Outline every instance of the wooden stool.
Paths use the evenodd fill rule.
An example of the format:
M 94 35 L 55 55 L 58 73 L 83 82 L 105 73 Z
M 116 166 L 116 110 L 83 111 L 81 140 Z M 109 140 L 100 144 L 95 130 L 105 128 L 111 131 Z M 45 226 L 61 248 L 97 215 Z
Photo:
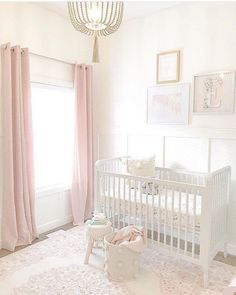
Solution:
M 88 264 L 89 260 L 89 257 L 92 252 L 92 251 L 94 244 L 95 241 L 103 241 L 105 235 L 112 232 L 111 224 L 112 223 L 108 221 L 107 224 L 103 225 L 96 225 L 88 224 L 88 228 L 87 233 L 88 241 L 86 253 L 84 261 L 84 264 Z

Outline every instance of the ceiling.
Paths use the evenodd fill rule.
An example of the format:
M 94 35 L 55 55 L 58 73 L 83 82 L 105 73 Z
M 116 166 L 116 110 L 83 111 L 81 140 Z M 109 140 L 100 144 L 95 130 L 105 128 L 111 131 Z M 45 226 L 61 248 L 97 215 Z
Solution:
M 142 2 L 134 1 L 125 1 L 124 4 L 124 21 L 129 20 L 140 17 L 144 17 L 154 13 L 159 10 L 171 7 L 177 4 L 179 2 L 159 1 L 140 1 Z M 67 17 L 68 15 L 67 6 L 67 2 L 60 2 L 54 1 L 56 2 L 50 1 L 52 2 L 35 2 L 33 3 L 49 10 L 53 11 L 58 14 L 62 16 Z

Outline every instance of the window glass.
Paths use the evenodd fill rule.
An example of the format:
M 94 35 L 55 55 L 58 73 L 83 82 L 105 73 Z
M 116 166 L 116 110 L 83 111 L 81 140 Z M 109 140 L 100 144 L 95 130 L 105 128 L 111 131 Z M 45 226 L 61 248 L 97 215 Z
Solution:
M 71 181 L 72 173 L 73 140 L 74 136 L 73 132 L 74 116 L 74 91 L 70 88 L 66 88 L 32 83 L 32 110 L 33 122 L 34 144 L 35 177 L 36 189 L 60 185 L 70 185 Z

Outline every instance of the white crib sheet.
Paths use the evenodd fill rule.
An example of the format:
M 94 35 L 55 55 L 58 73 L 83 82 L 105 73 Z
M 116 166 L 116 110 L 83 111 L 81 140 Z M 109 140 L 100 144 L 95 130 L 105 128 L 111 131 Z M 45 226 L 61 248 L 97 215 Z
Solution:
M 167 223 L 170 227 L 173 219 L 173 226 L 176 227 L 180 226 L 182 228 L 188 227 L 189 229 L 193 230 L 193 226 L 198 232 L 200 228 L 201 205 L 202 203 L 202 196 L 198 195 L 188 194 L 184 192 L 181 192 L 181 202 L 180 199 L 180 195 L 179 191 L 167 189 L 165 192 L 165 190 L 159 191 L 158 195 L 148 195 L 145 193 L 140 193 L 140 189 L 136 189 L 136 195 L 135 193 L 135 189 L 129 189 L 129 185 L 120 185 L 120 191 L 116 185 L 114 189 L 106 190 L 102 195 L 104 202 L 104 195 L 106 200 L 106 206 L 112 208 L 117 213 L 119 205 L 120 207 L 120 215 L 125 211 L 127 216 L 129 210 L 132 216 L 134 216 L 134 210 L 142 210 L 143 214 L 145 214 L 147 205 L 149 212 L 153 212 L 155 216 L 160 216 L 160 223 Z
M 188 194 L 184 192 L 181 192 L 181 202 L 180 199 L 180 195 L 179 191 L 167 189 L 161 190 L 158 195 L 148 195 L 145 193 L 140 193 L 140 189 L 136 189 L 136 195 L 135 190 L 131 188 L 129 191 L 129 186 L 120 184 L 120 191 L 117 185 L 114 191 L 111 187 L 110 191 L 106 190 L 104 195 L 107 197 L 110 196 L 112 200 L 113 198 L 123 200 L 134 202 L 138 203 L 147 204 L 152 206 L 156 208 L 161 207 L 159 208 L 165 209 L 169 211 L 173 211 L 177 212 L 181 211 L 181 214 L 194 215 L 201 215 L 201 205 L 202 195 L 196 195 L 194 199 L 194 194 Z

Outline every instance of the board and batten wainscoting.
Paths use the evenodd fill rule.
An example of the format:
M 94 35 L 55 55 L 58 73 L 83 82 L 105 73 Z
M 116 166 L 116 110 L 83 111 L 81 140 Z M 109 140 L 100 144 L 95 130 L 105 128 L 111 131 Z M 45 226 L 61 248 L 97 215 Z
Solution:
M 73 219 L 72 216 L 70 198 L 70 191 L 69 187 L 63 187 L 57 186 L 59 187 L 55 187 L 39 190 L 36 193 L 36 219 L 38 231 L 39 235 L 40 234 L 68 223 L 72 222 Z

